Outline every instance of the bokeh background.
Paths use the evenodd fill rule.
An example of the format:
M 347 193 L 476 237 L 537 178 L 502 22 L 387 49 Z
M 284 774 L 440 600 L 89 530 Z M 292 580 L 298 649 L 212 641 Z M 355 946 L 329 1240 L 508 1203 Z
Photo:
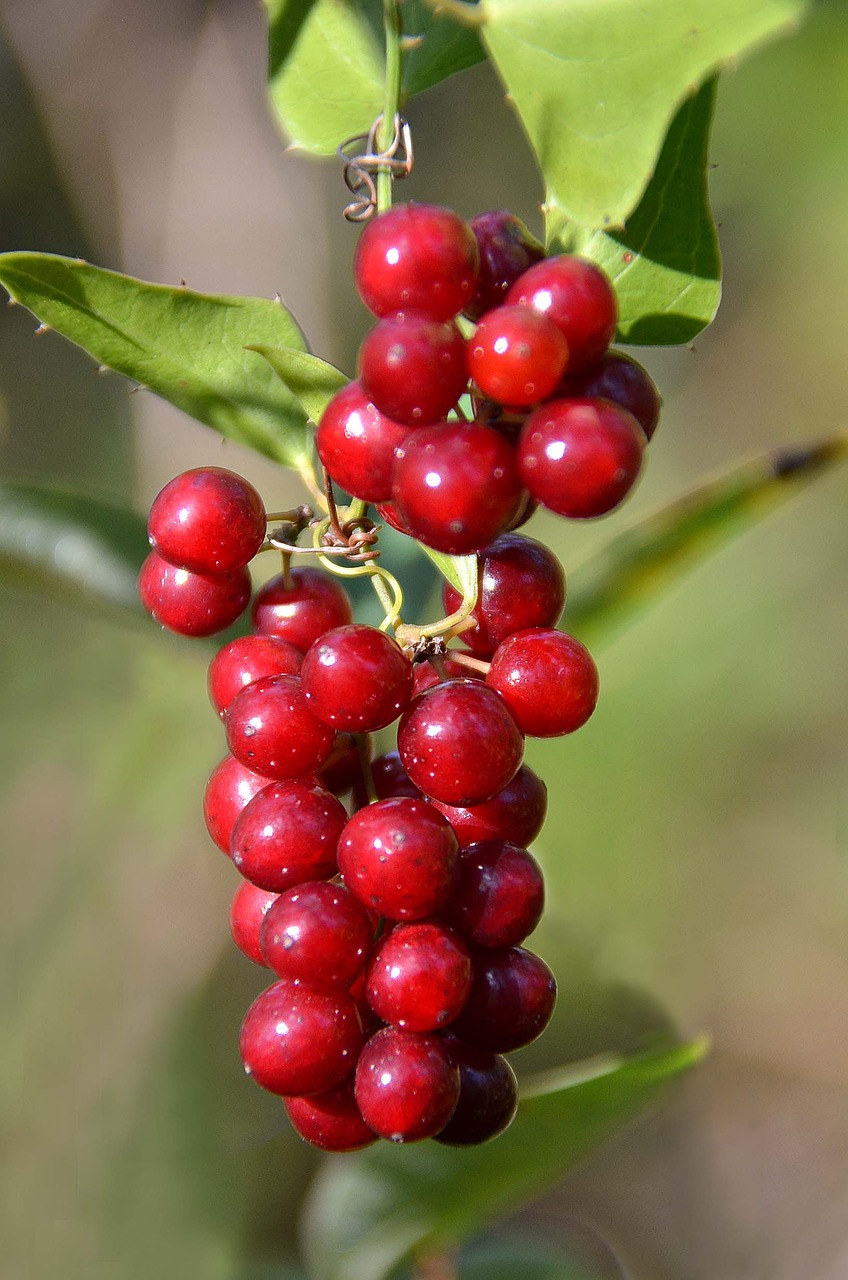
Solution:
M 547 1065 L 611 1048 L 639 1049 L 665 1024 L 714 1037 L 712 1057 L 652 1111 L 501 1230 L 550 1239 L 596 1277 L 685 1280 L 842 1280 L 848 1272 L 848 811 L 846 800 L 848 473 L 843 465 L 710 559 L 599 655 L 604 693 L 596 716 L 575 739 L 530 745 L 527 759 L 550 782 L 551 816 L 537 847 L 550 887 L 550 911 L 533 942 L 561 975 L 562 995 L 553 1027 L 518 1066 Z M 239 1016 L 264 981 L 229 945 L 225 917 L 235 875 L 205 836 L 199 806 L 204 781 L 224 746 L 205 694 L 206 646 L 81 613 L 7 583 L 0 594 L 0 931 L 3 1068 L 2 1273 L 11 1280 L 185 1276 L 219 1280 L 279 1280 L 295 1274 L 297 1208 L 318 1158 L 286 1132 L 277 1103 L 244 1083 L 235 1047 Z M 286 154 L 265 107 L 263 14 L 254 0 L 0 0 L 0 246 L 75 254 L 149 279 L 216 292 L 282 294 L 321 354 L 348 369 L 368 320 L 349 279 L 355 231 L 343 222 L 339 171 Z M 761 51 L 721 82 L 711 178 L 727 275 L 720 318 L 691 348 L 644 354 L 667 404 L 644 481 L 623 512 L 583 530 L 540 517 L 528 531 L 552 542 L 568 569 L 616 531 L 750 453 L 848 430 L 845 333 L 848 329 L 848 9 L 838 0 L 816 4 L 798 36 Z M 116 378 L 96 377 L 90 361 L 17 308 L 0 313 L 0 461 L 3 477 L 60 479 L 127 500 L 141 511 L 176 471 L 208 462 L 243 471 L 276 509 L 300 495 L 288 476 Z M 413 104 L 417 172 L 401 192 L 473 212 L 511 206 L 539 230 L 537 174 L 491 75 L 476 69 Z

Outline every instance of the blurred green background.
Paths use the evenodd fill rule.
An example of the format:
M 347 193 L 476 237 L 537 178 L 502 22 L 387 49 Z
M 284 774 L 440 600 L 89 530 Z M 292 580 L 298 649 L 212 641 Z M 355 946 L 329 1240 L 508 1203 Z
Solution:
M 713 557 L 599 655 L 604 696 L 595 717 L 574 739 L 529 745 L 528 761 L 549 780 L 551 812 L 537 849 L 549 882 L 550 910 L 533 943 L 560 974 L 562 995 L 551 1031 L 516 1062 L 541 1067 L 605 1050 L 642 1048 L 669 1017 L 684 1034 L 711 1033 L 714 1054 L 657 1108 L 507 1225 L 579 1257 L 588 1276 L 663 1280 L 842 1280 L 848 1270 L 848 808 L 846 804 L 848 472 L 841 467 Z M 296 1210 L 317 1157 L 288 1134 L 278 1102 L 244 1083 L 236 1049 L 238 1020 L 264 979 L 229 946 L 225 916 L 235 874 L 206 838 L 199 809 L 204 781 L 224 746 L 204 693 L 207 646 L 81 614 L 8 583 L 0 596 L 2 1042 L 4 1050 L 0 1252 L 8 1278 L 187 1276 L 213 1280 L 283 1280 L 296 1256 Z M 285 153 L 265 110 L 263 14 L 248 0 L 149 0 L 141 7 L 110 0 L 0 0 L 0 246 L 72 253 L 143 277 L 215 292 L 282 294 L 322 355 L 349 369 L 367 319 L 349 280 L 355 230 L 343 223 L 340 173 Z M 528 530 L 554 545 L 568 570 L 598 544 L 701 479 L 759 450 L 845 431 L 848 291 L 848 9 L 837 1 L 816 4 L 799 36 L 764 50 L 721 81 L 711 182 L 725 261 L 725 297 L 716 324 L 689 349 L 647 352 L 642 357 L 663 389 L 666 409 L 640 490 L 619 514 L 584 529 L 540 516 Z M 117 379 L 96 377 L 90 361 L 18 309 L 0 314 L 0 447 L 3 477 L 52 477 L 130 500 L 141 511 L 176 470 L 209 462 L 244 471 L 275 509 L 300 496 L 292 479 Z M 417 173 L 398 194 L 451 204 L 464 214 L 510 206 L 538 229 L 539 180 L 491 75 L 477 69 L 413 104 Z

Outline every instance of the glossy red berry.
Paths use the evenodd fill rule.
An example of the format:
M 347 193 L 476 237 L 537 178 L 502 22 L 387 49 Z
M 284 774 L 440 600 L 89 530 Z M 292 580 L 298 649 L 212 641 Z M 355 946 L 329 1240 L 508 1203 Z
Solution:
M 556 982 L 551 970 L 540 957 L 521 947 L 488 950 L 478 949 L 472 952 L 474 980 L 470 996 L 451 1029 L 463 1042 L 498 1053 L 509 1053 L 530 1043 L 538 1037 L 548 1024 L 556 1002 Z
M 549 401 L 532 412 L 524 424 L 517 450 L 518 464 L 523 484 L 542 505 L 561 515 L 573 518 L 589 518 L 602 515 L 616 507 L 630 491 L 639 473 L 645 444 L 645 435 L 635 418 L 625 410 L 606 400 L 580 399 Z
M 594 711 L 599 693 L 599 678 L 595 663 L 585 646 L 568 634 L 547 628 L 532 628 L 515 633 L 503 642 L 494 656 L 485 682 L 497 690 L 508 705 L 525 734 L 537 737 L 553 737 L 573 732 L 584 724 Z
M 384 1022 L 413 1031 L 423 1032 L 442 1029 L 457 1016 L 470 993 L 472 982 L 471 958 L 467 946 L 456 932 L 439 923 L 422 922 L 397 925 L 378 945 L 369 963 L 366 978 L 366 990 L 370 1006 Z
M 393 638 L 373 627 L 360 624 L 352 624 L 326 633 L 312 645 L 305 656 L 301 675 L 303 690 L 309 708 L 320 720 L 338 730 L 360 733 L 375 731 L 392 723 L 407 706 L 412 693 L 413 673 L 411 661 Z
M 485 659 L 490 658 L 500 643 L 515 631 L 533 626 L 555 626 L 563 610 L 566 593 L 565 575 L 557 558 L 544 544 L 521 534 L 507 533 L 501 535 L 478 556 L 479 572 L 479 597 L 471 616 L 475 625 L 463 631 L 461 638 L 475 656 Z M 447 615 L 460 608 L 461 594 L 446 583 L 442 594 Z
M 362 970 L 370 952 L 375 930 L 366 910 L 344 886 L 323 881 L 311 881 L 292 888 L 281 894 L 267 914 L 261 929 L 260 947 L 265 963 L 282 978 L 302 982 L 321 990 L 348 989 Z
M 444 1128 L 456 1108 L 460 1089 L 459 1068 L 438 1036 L 408 1032 L 393 1026 L 376 1033 L 366 1044 L 357 1063 L 355 1082 L 355 1096 L 364 1120 L 379 1135 L 397 1143 L 418 1141 L 434 1135 Z
M 297 1133 L 312 1145 L 322 1150 L 335 1153 L 359 1150 L 373 1144 L 378 1137 L 362 1118 L 354 1093 L 354 1083 L 352 1075 L 336 1087 L 323 1093 L 304 1097 L 287 1097 L 284 1102 L 286 1112 Z
M 468 377 L 465 342 L 454 322 L 433 320 L 414 311 L 405 311 L 381 320 L 366 336 L 361 345 L 358 358 L 359 378 L 364 392 L 382 413 L 397 423 L 417 426 L 439 422 L 456 403 L 466 388 Z
M 302 653 L 288 642 L 273 636 L 252 635 L 238 638 L 223 647 L 211 661 L 208 674 L 208 689 L 211 701 L 221 718 L 225 718 L 232 701 L 245 686 L 272 675 L 299 673 L 302 661 Z
M 460 1068 L 460 1097 L 452 1118 L 441 1132 L 435 1136 L 437 1142 L 454 1146 L 480 1145 L 503 1132 L 513 1120 L 518 1106 L 518 1084 L 513 1069 L 503 1056 L 462 1043 L 448 1031 L 445 1037 L 446 1046 Z
M 277 899 L 277 894 L 260 888 L 245 881 L 239 886 L 232 900 L 230 911 L 230 930 L 233 940 L 245 956 L 256 964 L 262 966 L 267 965 L 260 950 L 260 930 L 266 914 L 270 907 Z
M 305 1095 L 321 1093 L 334 1087 L 350 1074 L 357 1060 L 364 1038 L 356 1004 L 346 992 L 319 992 L 307 986 L 280 980 L 262 993 L 249 1008 L 241 1027 L 240 1048 L 245 1069 L 261 1087 L 279 1095 Z
M 151 552 L 143 563 L 138 580 L 139 597 L 144 608 L 163 627 L 186 636 L 209 636 L 227 628 L 242 614 L 250 601 L 251 583 L 249 572 L 243 568 L 224 574 L 203 574 L 176 567 L 160 557 L 156 552 Z
M 520 407 L 532 406 L 548 398 L 559 385 L 568 362 L 568 345 L 560 329 L 546 316 L 530 308 L 512 305 L 499 307 L 484 315 L 468 345 L 468 365 L 471 378 L 483 394 L 499 404 Z
M 263 679 L 247 686 L 237 695 L 230 707 L 226 723 L 227 740 L 232 754 L 248 767 L 275 779 L 294 778 L 318 769 L 330 756 L 335 736 L 333 730 L 315 717 L 309 709 L 298 676 L 282 675 Z
M 572 375 L 567 372 L 557 396 L 567 397 L 607 399 L 630 412 L 638 421 L 649 441 L 652 437 L 657 425 L 662 403 L 659 391 L 647 371 L 633 358 L 620 351 L 608 351 L 597 364 Z
M 465 314 L 474 321 L 491 309 L 503 303 L 510 288 L 527 269 L 545 256 L 543 245 L 533 236 L 521 218 L 507 211 L 489 211 L 471 219 L 470 225 L 477 241 L 480 253 L 480 268 L 477 285 L 473 298 L 464 308 Z
M 337 579 L 319 569 L 292 569 L 288 574 L 281 574 L 270 579 L 256 595 L 253 610 L 254 629 L 261 634 L 278 636 L 288 641 L 304 654 L 316 638 L 332 628 L 345 625 L 352 620 L 352 610 L 349 598 Z
M 422 919 L 435 914 L 443 907 L 450 894 L 458 852 L 457 840 L 449 824 L 437 810 L 425 801 L 404 797 L 392 797 L 360 809 L 347 823 L 338 844 L 338 865 L 346 884 L 360 901 L 389 919 L 398 921 Z
M 534 930 L 542 914 L 544 903 L 544 880 L 538 863 L 526 849 L 501 840 L 490 840 L 468 846 L 460 852 L 455 888 L 443 913 L 443 918 L 470 942 L 482 947 L 507 947 L 519 944 Z
M 247 481 L 229 470 L 212 467 L 188 471 L 176 477 L 165 486 L 153 502 L 148 521 L 150 543 L 162 558 L 175 566 L 203 574 L 224 574 L 245 567 L 257 552 L 265 537 L 266 528 L 265 509 L 259 494 Z
M 434 801 L 435 805 L 451 824 L 462 847 L 484 840 L 501 839 L 526 848 L 538 835 L 542 828 L 547 810 L 547 790 L 543 781 L 526 765 L 522 765 L 512 780 L 490 800 L 472 807 L 457 807 Z
M 449 804 L 472 805 L 488 800 L 505 786 L 519 769 L 523 753 L 523 736 L 506 704 L 485 684 L 471 679 L 444 682 L 417 696 L 404 714 L 398 730 L 398 748 L 401 760 L 411 779 L 426 795 Z
M 402 310 L 414 309 L 436 320 L 446 320 L 463 310 L 475 291 L 479 264 L 477 241 L 471 227 L 454 212 L 440 206 L 411 203 L 395 205 L 368 223 L 359 240 L 354 259 L 354 279 L 362 300 L 375 315 L 383 317 Z
M 203 804 L 204 817 L 209 834 L 217 846 L 225 853 L 229 854 L 231 834 L 235 822 L 250 800 L 273 781 L 248 768 L 232 756 L 228 754 L 214 769 L 206 786 Z
M 312 780 L 292 779 L 270 784 L 247 805 L 233 825 L 230 847 L 233 862 L 243 876 L 260 887 L 276 893 L 309 881 L 324 879 L 337 873 L 336 846 L 348 816 L 338 800 Z
M 409 433 L 410 427 L 395 422 L 380 412 L 364 392 L 359 381 L 353 381 L 335 395 L 324 410 L 317 428 L 315 440 L 318 455 L 335 483 L 352 495 L 369 502 L 381 502 L 390 498 L 395 452 Z
M 513 521 L 524 497 L 513 448 L 496 430 L 477 424 L 446 423 L 424 428 L 411 434 L 398 452 L 392 497 L 407 532 L 430 547 L 454 555 L 467 554 L 486 546 Z
M 571 254 L 548 258 L 530 267 L 510 289 L 506 300 L 508 304 L 526 306 L 549 317 L 562 331 L 569 348 L 569 370 L 574 371 L 587 366 L 600 359 L 614 337 L 617 319 L 617 303 L 611 283 L 602 270 L 587 260 Z

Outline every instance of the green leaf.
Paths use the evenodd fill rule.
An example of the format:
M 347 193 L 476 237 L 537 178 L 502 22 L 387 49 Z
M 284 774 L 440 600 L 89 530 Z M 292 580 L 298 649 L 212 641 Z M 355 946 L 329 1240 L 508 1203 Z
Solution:
M 591 229 L 623 226 L 647 186 L 671 122 L 684 99 L 718 68 L 799 18 L 805 7 L 803 0 L 653 0 L 638 5 L 629 0 L 483 0 L 483 39 L 533 146 L 552 202 L 571 220 Z
M 0 483 L 0 579 L 14 584 L 40 590 L 73 605 L 133 615 L 140 620 L 144 617 L 137 595 L 136 578 L 149 548 L 145 521 L 141 516 L 95 497 L 33 484 L 5 482 Z
M 591 1280 L 589 1273 L 581 1266 L 563 1256 L 561 1251 L 534 1239 L 515 1239 L 486 1241 L 474 1245 L 461 1258 L 459 1272 L 460 1280 L 522 1280 Z
M 306 340 L 292 316 L 279 302 L 263 299 L 198 294 L 188 289 L 151 284 L 70 258 L 34 253 L 0 254 L 0 282 L 15 300 L 25 305 L 44 323 L 84 348 L 101 364 L 139 382 L 205 424 L 287 466 L 311 472 L 311 438 L 301 406 L 267 366 L 245 349 L 251 343 L 306 349 Z
M 717 236 L 710 209 L 707 179 L 708 147 L 717 86 L 712 79 L 682 105 L 668 132 L 653 177 L 623 230 L 607 232 L 581 228 L 565 220 L 555 201 L 547 206 L 548 245 L 555 253 L 565 250 L 579 253 L 598 263 L 614 283 L 619 305 L 618 335 L 627 343 L 670 345 L 689 342 L 714 318 L 721 296 L 721 262 Z
M 331 398 L 351 380 L 334 366 L 309 353 L 296 349 L 251 344 L 248 349 L 262 355 L 298 402 L 312 423 L 317 424 Z
M 570 576 L 567 627 L 592 647 L 600 644 L 628 624 L 713 550 L 788 500 L 835 463 L 848 457 L 848 436 L 840 436 L 812 446 L 774 451 L 746 463 L 724 476 L 702 486 L 619 535 Z
M 398 1148 L 382 1143 L 353 1158 L 326 1165 L 315 1181 L 306 1205 L 305 1250 L 315 1280 L 381 1280 L 414 1251 L 449 1245 L 475 1232 L 503 1211 L 511 1211 L 566 1172 L 595 1145 L 635 1115 L 654 1098 L 664 1082 L 697 1063 L 705 1052 L 704 1042 L 695 1042 L 630 1060 L 605 1059 L 526 1081 L 517 1120 L 494 1144 L 466 1150 L 447 1148 L 434 1144 Z
M 343 140 L 367 131 L 384 106 L 384 45 L 382 31 L 382 2 L 374 0 L 265 0 L 269 21 L 269 94 L 280 125 L 295 147 L 318 155 L 332 155 Z M 485 57 L 476 33 L 449 21 L 436 20 L 420 0 L 407 0 L 402 9 L 405 33 L 418 39 L 403 59 L 403 95 L 408 99 Z
M 464 600 L 472 599 L 476 600 L 478 588 L 478 564 L 476 555 L 454 556 L 439 552 L 420 543 L 421 548 L 437 568 L 444 578 L 458 591 L 462 593 Z

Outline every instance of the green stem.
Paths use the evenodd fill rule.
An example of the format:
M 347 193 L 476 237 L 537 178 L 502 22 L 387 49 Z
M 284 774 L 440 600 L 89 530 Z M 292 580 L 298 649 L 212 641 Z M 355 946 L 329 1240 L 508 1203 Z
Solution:
M 377 150 L 384 151 L 389 147 L 394 136 L 395 118 L 399 111 L 401 87 L 403 26 L 400 10 L 400 0 L 384 0 L 384 22 L 386 53 L 386 74 L 382 120 L 377 137 Z M 392 176 L 390 169 L 380 169 L 377 175 L 377 210 L 380 214 L 392 206 Z

